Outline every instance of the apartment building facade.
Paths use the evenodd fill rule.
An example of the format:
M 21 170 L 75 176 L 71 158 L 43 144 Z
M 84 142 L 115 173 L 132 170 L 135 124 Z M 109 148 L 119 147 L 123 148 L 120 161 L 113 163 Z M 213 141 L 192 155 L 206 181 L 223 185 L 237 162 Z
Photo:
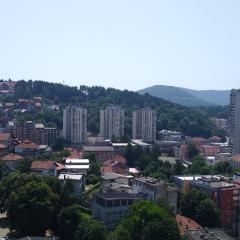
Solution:
M 230 98 L 230 104 L 229 123 L 229 140 L 230 150 L 232 154 L 239 154 L 240 152 L 240 89 L 234 89 L 231 91 Z
M 65 140 L 72 144 L 81 144 L 86 142 L 87 136 L 87 109 L 79 107 L 71 106 L 69 106 L 64 109 L 63 116 L 63 135 Z
M 110 106 L 103 110 L 100 110 L 100 136 L 106 139 L 119 139 L 124 136 L 124 110 L 123 110 L 118 106 Z
M 141 139 L 146 142 L 150 142 L 151 143 L 156 141 L 156 129 L 157 113 L 156 111 L 151 109 L 152 108 L 143 108 L 133 112 L 132 129 L 132 138 L 135 139 Z

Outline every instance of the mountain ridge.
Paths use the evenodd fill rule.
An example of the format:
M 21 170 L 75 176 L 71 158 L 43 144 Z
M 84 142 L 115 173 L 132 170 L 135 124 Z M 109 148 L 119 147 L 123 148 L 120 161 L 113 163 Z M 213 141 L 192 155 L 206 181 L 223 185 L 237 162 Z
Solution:
M 138 93 L 143 94 L 147 93 L 155 97 L 161 98 L 167 100 L 171 102 L 180 104 L 181 105 L 189 107 L 206 106 L 212 106 L 216 105 L 223 106 L 228 105 L 229 101 L 230 90 L 197 90 L 179 87 L 163 85 L 153 85 L 155 86 L 148 87 L 137 91 Z

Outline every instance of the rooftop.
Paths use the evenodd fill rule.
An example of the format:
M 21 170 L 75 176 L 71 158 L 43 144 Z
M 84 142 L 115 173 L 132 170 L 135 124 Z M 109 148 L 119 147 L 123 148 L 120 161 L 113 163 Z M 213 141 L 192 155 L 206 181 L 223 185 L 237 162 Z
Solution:
M 89 165 L 65 165 L 65 168 L 68 169 L 89 169 Z
M 186 233 L 186 236 L 188 236 L 193 240 L 212 240 L 218 240 L 216 239 L 223 240 L 233 240 L 233 238 L 232 238 L 223 232 L 222 230 L 218 229 L 208 229 L 204 228 L 206 229 L 190 230 L 189 229 Z
M 182 236 L 184 235 L 186 230 L 195 230 L 203 228 L 195 221 L 182 215 L 178 214 L 176 216 L 176 220 L 178 224 L 180 232 L 181 237 Z
M 44 128 L 44 125 L 40 123 L 36 123 L 38 124 L 35 124 L 35 128 Z
M 58 179 L 63 180 L 67 179 L 74 180 L 81 180 L 82 179 L 82 175 L 80 174 L 69 174 L 63 173 L 65 174 L 60 174 L 58 178 Z
M 129 178 L 129 179 L 133 177 L 129 175 L 123 175 L 115 173 L 103 173 L 102 175 L 102 179 L 107 180 L 113 180 L 121 177 L 122 178 Z
M 231 160 L 235 161 L 236 162 L 240 162 L 240 154 L 235 154 L 237 155 L 233 155 L 231 158 Z
M 66 158 L 66 159 L 65 163 L 68 164 L 89 164 L 89 159 L 84 159 L 70 158 Z
M 142 177 L 144 176 L 136 178 L 135 177 L 135 181 L 144 182 L 142 183 L 147 183 L 154 186 L 159 185 L 161 185 L 166 184 L 162 181 L 159 181 L 156 179 L 148 177 Z
M 1 144 L 0 142 L 0 149 L 4 149 L 8 148 L 5 144 Z
M 96 152 L 100 152 L 103 151 L 101 152 L 108 151 L 113 152 L 114 150 L 114 148 L 110 146 L 85 146 L 87 145 L 83 146 L 83 151 L 89 152 L 88 151 Z
M 11 154 L 6 155 L 1 158 L 1 160 L 6 161 L 16 161 L 21 160 L 24 158 L 21 156 L 13 153 L 9 153 Z
M 137 145 L 144 146 L 151 146 L 151 144 L 146 143 L 141 139 L 132 139 L 132 143 L 133 143 Z
M 25 148 L 38 149 L 39 147 L 40 146 L 36 144 L 29 141 L 24 141 L 24 142 L 17 145 L 16 147 Z
M 31 169 L 34 169 L 47 170 L 51 169 L 54 163 L 53 161 L 33 161 L 31 165 Z
M 103 198 L 107 200 L 122 199 L 138 199 L 140 198 L 139 195 L 135 194 L 131 194 L 124 192 L 120 192 L 108 191 L 110 192 L 102 193 L 96 193 L 95 195 L 101 198 Z
M 10 137 L 10 133 L 0 133 L 0 141 L 5 141 L 9 139 Z

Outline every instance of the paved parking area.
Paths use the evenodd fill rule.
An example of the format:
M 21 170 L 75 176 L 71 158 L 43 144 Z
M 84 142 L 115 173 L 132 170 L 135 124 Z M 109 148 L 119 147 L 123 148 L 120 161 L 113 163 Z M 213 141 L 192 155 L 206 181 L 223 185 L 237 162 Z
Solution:
M 6 220 L 6 215 L 4 214 L 0 214 L 0 239 L 8 234 L 10 231 L 8 228 L 8 226 Z

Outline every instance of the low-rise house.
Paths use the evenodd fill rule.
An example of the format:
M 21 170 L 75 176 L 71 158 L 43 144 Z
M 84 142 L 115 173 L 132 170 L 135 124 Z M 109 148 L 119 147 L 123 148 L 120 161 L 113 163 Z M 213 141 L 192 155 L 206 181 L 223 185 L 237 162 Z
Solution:
M 113 159 L 108 160 L 103 162 L 103 166 L 101 168 L 101 172 L 104 173 L 112 173 L 123 174 L 127 174 L 129 173 L 129 169 L 126 165 L 126 159 L 124 157 L 120 156 L 114 156 Z
M 27 140 L 15 146 L 15 153 L 22 154 L 33 154 L 39 151 L 39 145 L 38 145 Z
M 94 154 L 97 160 L 104 161 L 105 161 L 112 158 L 116 155 L 113 147 L 111 146 L 85 146 L 87 145 L 83 146 L 83 154 L 86 155 L 90 154 Z
M 0 142 L 0 157 L 5 155 L 6 153 L 7 155 L 8 150 L 8 146 L 4 145 L 6 144 L 1 144 Z
M 175 188 L 169 187 L 165 182 L 156 180 L 156 179 L 151 178 L 147 177 L 140 177 L 138 178 L 134 178 L 132 182 L 133 192 L 135 194 L 141 194 L 144 199 L 150 200 L 156 202 L 160 201 L 162 199 L 166 200 L 169 204 L 171 207 L 173 212 L 176 213 L 177 209 L 177 189 Z
M 31 165 L 31 172 L 42 175 L 43 176 L 56 176 L 57 174 L 57 166 L 54 161 L 33 161 Z
M 97 193 L 94 195 L 94 199 L 92 207 L 93 207 L 93 217 L 103 222 L 106 227 L 106 228 L 111 229 L 115 228 L 119 223 L 124 216 L 128 214 L 129 214 L 129 209 L 132 204 L 140 199 L 139 195 L 134 194 L 130 194 L 125 192 L 117 192 L 111 191 L 109 192 L 101 193 Z
M 102 185 L 104 190 L 109 188 L 112 185 L 110 184 L 116 183 L 121 184 L 127 186 L 131 186 L 131 184 L 133 177 L 129 175 L 125 175 L 113 173 L 103 173 L 101 178 L 102 180 Z
M 237 155 L 233 155 L 231 158 L 231 163 L 232 167 L 236 169 L 239 168 L 240 168 L 240 154 L 235 154 Z
M 195 230 L 202 229 L 202 226 L 197 223 L 196 221 L 182 215 L 178 214 L 176 216 L 176 221 L 177 221 L 180 232 L 180 235 L 183 236 L 185 235 L 186 231 L 191 230 Z
M 197 148 L 199 150 L 199 154 L 202 156 L 214 156 L 216 154 L 220 153 L 220 147 L 215 145 L 210 145 L 205 144 L 201 145 L 198 145 Z
M 189 143 L 190 143 L 197 145 L 195 146 L 204 144 L 208 144 L 211 142 L 209 140 L 201 137 L 195 137 L 191 138 L 191 139 Z
M 77 195 L 79 195 L 83 193 L 85 189 L 85 179 L 84 175 L 80 174 L 65 173 L 61 173 L 58 178 L 59 180 L 64 181 L 70 181 L 73 185 L 73 193 Z
M 116 143 L 112 143 L 112 145 L 116 154 L 124 155 L 126 151 L 127 147 L 129 143 Z M 133 146 L 135 146 L 135 144 L 131 143 L 130 144 Z
M 174 153 L 174 149 L 178 147 L 180 147 L 181 143 L 182 142 L 174 141 L 156 141 L 156 143 L 159 147 L 161 153 L 167 154 L 171 153 L 170 154 Z
M 12 137 L 11 139 L 11 134 L 9 133 L 5 133 L 1 132 L 0 135 L 0 143 L 6 145 L 6 146 L 10 146 L 11 145 Z
M 17 166 L 19 162 L 23 160 L 23 157 L 19 155 L 13 153 L 9 153 L 11 154 L 6 155 L 1 158 L 1 161 L 3 161 L 6 167 L 11 171 L 15 171 Z
M 77 159 L 67 158 L 65 161 L 65 168 L 66 172 L 71 173 L 77 173 L 87 175 L 90 166 L 89 161 L 89 159 Z
M 213 136 L 208 139 L 211 143 L 219 143 L 223 140 L 219 137 L 217 136 Z

